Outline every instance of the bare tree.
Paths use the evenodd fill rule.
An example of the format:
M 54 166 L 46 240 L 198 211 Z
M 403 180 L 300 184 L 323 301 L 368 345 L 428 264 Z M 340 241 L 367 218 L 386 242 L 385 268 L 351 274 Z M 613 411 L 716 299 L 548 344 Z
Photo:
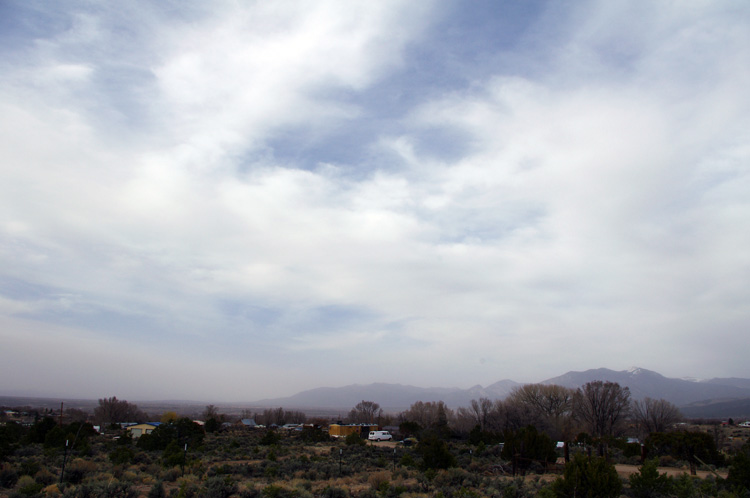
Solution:
M 353 423 L 370 423 L 375 422 L 382 413 L 382 411 L 379 404 L 375 402 L 362 400 L 350 411 L 348 419 Z
M 124 422 L 133 422 L 144 421 L 146 417 L 144 413 L 138 409 L 137 405 L 129 403 L 124 400 L 118 400 L 115 396 L 101 399 L 98 400 L 99 404 L 94 410 L 94 419 L 101 424 L 108 424 Z
M 682 415 L 677 407 L 670 402 L 663 399 L 657 400 L 647 397 L 641 401 L 637 400 L 633 402 L 632 411 L 633 419 L 637 422 L 643 433 L 647 435 L 653 432 L 664 432 L 673 424 L 681 420 Z
M 513 390 L 506 401 L 510 405 L 517 405 L 530 418 L 529 423 L 548 433 L 555 439 L 563 438 L 569 430 L 572 412 L 573 390 L 559 385 L 533 384 L 527 384 Z
M 546 417 L 560 417 L 565 415 L 571 411 L 572 399 L 574 391 L 559 385 L 533 384 L 527 384 L 513 390 L 509 397 L 509 399 L 523 403 L 531 407 Z
M 482 397 L 478 400 L 472 399 L 470 403 L 472 414 L 473 412 L 477 426 L 478 424 L 481 430 L 485 430 L 486 428 L 489 415 L 493 407 L 493 403 L 490 399 Z
M 71 422 L 85 422 L 89 420 L 89 414 L 85 411 L 80 409 L 74 408 L 69 408 L 65 410 L 65 418 Z
M 259 424 L 268 426 L 275 425 L 282 426 L 288 423 L 304 423 L 307 419 L 305 412 L 295 411 L 286 411 L 281 407 L 273 409 L 266 409 L 261 413 L 255 413 L 253 417 L 247 416 L 242 416 L 242 418 L 252 418 Z M 250 413 L 243 411 L 243 415 L 247 415 Z
M 207 421 L 213 419 L 219 420 L 219 415 L 218 410 L 216 406 L 212 404 L 206 406 L 201 416 L 203 421 Z
M 414 422 L 423 428 L 438 428 L 452 421 L 455 417 L 453 411 L 448 408 L 443 401 L 433 402 L 427 402 L 417 401 L 411 405 L 409 409 L 399 414 L 398 418 L 400 422 Z
M 591 434 L 596 437 L 614 435 L 618 430 L 621 423 L 628 414 L 630 405 L 630 392 L 628 387 L 622 388 L 618 383 L 597 381 L 587 383 L 576 391 L 573 401 L 575 417 L 586 425 Z

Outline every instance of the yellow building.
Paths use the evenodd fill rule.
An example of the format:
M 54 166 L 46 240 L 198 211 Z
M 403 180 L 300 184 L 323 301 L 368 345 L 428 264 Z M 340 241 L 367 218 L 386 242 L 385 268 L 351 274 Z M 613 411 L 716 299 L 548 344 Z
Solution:
M 335 437 L 345 437 L 353 433 L 363 436 L 368 435 L 370 431 L 378 430 L 378 424 L 348 424 L 344 425 L 340 424 L 331 424 L 329 427 L 329 435 Z
M 131 434 L 134 439 L 136 439 L 145 434 L 149 434 L 160 424 L 156 423 L 144 423 L 140 424 L 125 427 Z

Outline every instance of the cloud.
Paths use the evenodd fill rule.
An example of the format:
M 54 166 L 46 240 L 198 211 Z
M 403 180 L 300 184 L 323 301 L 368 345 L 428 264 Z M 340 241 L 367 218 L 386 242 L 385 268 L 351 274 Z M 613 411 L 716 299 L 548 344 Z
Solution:
M 209 10 L 197 2 L 177 11 L 147 6 L 96 9 L 78 4 L 47 32 L 14 33 L 12 55 L 3 58 L 0 136 L 0 256 L 4 261 L 2 315 L 11 328 L 5 334 L 16 358 L 32 358 L 33 347 L 42 347 L 51 366 L 54 348 L 73 352 L 43 328 L 96 345 L 79 363 L 81 380 L 92 371 L 107 372 L 113 349 L 138 360 L 144 375 L 166 379 L 148 396 L 175 390 L 170 374 L 190 362 L 201 365 L 190 378 L 198 398 L 221 379 L 243 375 L 276 378 L 248 393 L 220 392 L 231 399 L 268 397 L 282 391 L 346 382 L 398 381 L 424 385 L 492 383 L 501 378 L 535 381 L 572 369 L 639 365 L 677 376 L 744 375 L 744 362 L 731 348 L 716 347 L 727 360 L 702 372 L 691 371 L 706 347 L 692 348 L 717 327 L 728 345 L 747 321 L 748 235 L 738 228 L 748 222 L 748 110 L 747 28 L 738 21 L 745 11 L 703 3 L 681 11 L 659 6 L 591 2 L 579 7 L 549 5 L 514 14 L 523 28 L 498 38 L 469 15 L 450 17 L 457 7 L 395 1 L 345 6 L 331 0 L 301 10 L 295 1 L 245 7 L 227 1 Z M 17 9 L 22 19 L 52 19 L 51 13 Z M 97 392 L 118 375 L 105 373 L 91 390 Z M 146 341 L 162 355 L 139 351 L 133 342 Z M 681 351 L 680 358 L 665 361 L 665 351 Z M 511 21 L 488 18 L 497 28 Z M 467 74 L 445 76 L 463 66 Z

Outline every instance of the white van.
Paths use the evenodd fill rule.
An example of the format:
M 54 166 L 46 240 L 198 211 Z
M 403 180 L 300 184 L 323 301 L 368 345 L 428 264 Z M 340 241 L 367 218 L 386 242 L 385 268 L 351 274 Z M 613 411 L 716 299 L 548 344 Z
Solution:
M 392 435 L 387 431 L 370 431 L 369 434 L 368 439 L 372 441 L 383 441 L 392 440 Z

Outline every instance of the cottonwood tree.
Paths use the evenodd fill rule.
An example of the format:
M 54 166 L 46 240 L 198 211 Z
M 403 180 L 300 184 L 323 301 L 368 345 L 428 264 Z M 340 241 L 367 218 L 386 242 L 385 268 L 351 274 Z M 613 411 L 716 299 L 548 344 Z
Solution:
M 611 436 L 617 432 L 622 422 L 628 415 L 630 404 L 630 392 L 628 387 L 621 387 L 618 383 L 597 381 L 587 383 L 576 391 L 573 400 L 574 414 L 578 420 L 585 424 L 591 435 L 595 437 Z
M 371 423 L 377 420 L 377 419 L 382 413 L 382 411 L 379 404 L 375 402 L 362 400 L 349 412 L 349 421 L 353 423 Z
M 514 389 L 506 400 L 506 404 L 517 406 L 530 417 L 529 423 L 548 433 L 557 440 L 564 437 L 569 430 L 572 411 L 574 390 L 558 385 L 534 384 L 527 384 Z
M 527 405 L 509 400 L 495 400 L 490 403 L 481 399 L 470 402 L 470 407 L 461 407 L 456 410 L 454 419 L 454 427 L 458 432 L 466 434 L 478 427 L 482 433 L 488 433 L 500 434 L 508 430 L 516 431 L 524 427 L 538 423 L 530 409 Z
M 482 439 L 494 439 L 505 430 L 508 429 L 509 423 L 508 415 L 509 413 L 505 404 L 502 400 L 491 400 L 487 398 L 481 398 L 478 400 L 471 400 L 469 407 L 460 407 L 456 410 L 453 425 L 455 431 L 464 434 L 473 434 L 476 436 L 478 432 Z
M 111 424 L 125 422 L 141 422 L 146 419 L 146 415 L 142 411 L 138 409 L 137 405 L 129 403 L 124 400 L 118 400 L 115 396 L 101 399 L 98 400 L 99 405 L 94 410 L 94 419 L 100 424 Z
M 493 403 L 490 399 L 482 397 L 478 400 L 472 399 L 470 403 L 470 407 L 476 421 L 482 431 L 486 430 L 488 419 L 493 407 Z
M 217 407 L 212 404 L 208 404 L 205 408 L 202 414 L 202 420 L 207 421 L 210 419 L 219 419 L 219 415 Z
M 682 415 L 676 405 L 663 399 L 654 399 L 647 397 L 642 400 L 637 400 L 633 402 L 632 409 L 632 414 L 633 418 L 645 435 L 656 432 L 665 432 L 669 427 L 682 419 Z
M 259 424 L 268 426 L 275 425 L 281 426 L 287 423 L 304 423 L 306 420 L 306 414 L 299 411 L 286 411 L 281 407 L 273 409 L 266 409 L 261 413 L 255 413 L 253 417 L 244 416 L 241 418 L 252 418 Z
M 443 401 L 431 402 L 427 402 L 417 401 L 411 405 L 409 409 L 400 413 L 398 419 L 400 423 L 407 422 L 414 422 L 424 429 L 430 428 L 434 429 L 438 428 L 443 429 L 454 419 L 454 412 L 447 407 Z

